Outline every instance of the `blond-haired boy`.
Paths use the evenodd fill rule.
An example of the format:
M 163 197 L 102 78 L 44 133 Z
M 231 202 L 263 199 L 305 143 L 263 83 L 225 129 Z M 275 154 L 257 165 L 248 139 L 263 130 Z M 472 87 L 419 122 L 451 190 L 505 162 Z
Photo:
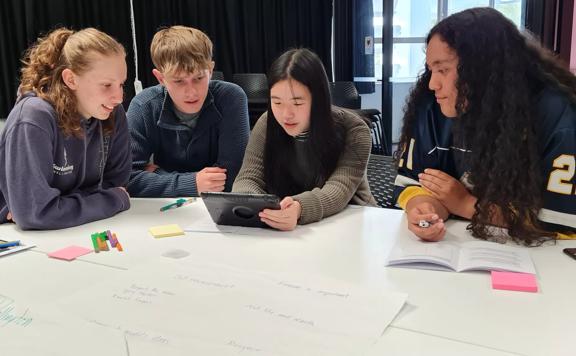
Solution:
M 128 189 L 132 196 L 155 197 L 196 196 L 205 191 L 229 191 L 242 163 L 249 134 L 249 121 L 246 95 L 241 88 L 232 83 L 210 80 L 214 64 L 212 57 L 212 42 L 201 30 L 183 26 L 174 26 L 157 31 L 151 43 L 151 57 L 154 65 L 153 74 L 161 84 L 145 89 L 132 99 L 127 114 L 132 143 L 133 167 Z M 155 163 L 149 163 L 152 156 Z

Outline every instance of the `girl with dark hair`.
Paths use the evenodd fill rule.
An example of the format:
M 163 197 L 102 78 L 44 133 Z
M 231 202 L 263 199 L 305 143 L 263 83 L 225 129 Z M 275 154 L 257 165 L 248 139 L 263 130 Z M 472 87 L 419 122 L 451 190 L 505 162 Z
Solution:
M 566 70 L 546 51 L 522 35 L 511 21 L 492 8 L 474 8 L 452 15 L 437 24 L 427 36 L 426 68 L 416 84 L 407 102 L 400 144 L 401 151 L 396 152 L 399 167 L 396 182 L 397 201 L 407 212 L 409 229 L 422 239 L 434 241 L 442 239 L 446 230 L 444 222 L 451 214 L 472 220 L 468 228 L 477 238 L 490 239 L 498 230 L 490 226 L 507 227 L 507 237 L 527 245 L 538 245 L 547 240 L 573 237 L 576 229 L 576 77 Z
M 124 187 L 128 181 L 131 165 L 130 144 L 125 114 L 122 106 L 123 86 L 127 73 L 124 47 L 108 35 L 93 28 L 76 31 L 60 27 L 37 41 L 24 55 L 18 102 L 8 116 L 6 125 L 0 136 L 0 223 L 14 221 L 21 229 L 59 229 L 106 218 L 130 207 L 129 196 Z
M 262 221 L 272 227 L 281 230 L 293 230 L 297 224 L 307 224 L 340 212 L 350 203 L 375 206 L 376 202 L 370 192 L 366 176 L 366 167 L 371 148 L 371 138 L 369 129 L 365 122 L 353 113 L 331 106 L 331 102 L 327 77 L 322 63 L 316 54 L 306 49 L 293 49 L 282 54 L 272 65 L 268 74 L 270 93 L 270 103 L 267 111 L 257 122 L 251 134 L 242 166 L 233 186 L 232 192 L 269 193 L 282 197 L 280 210 L 265 209 L 259 214 Z

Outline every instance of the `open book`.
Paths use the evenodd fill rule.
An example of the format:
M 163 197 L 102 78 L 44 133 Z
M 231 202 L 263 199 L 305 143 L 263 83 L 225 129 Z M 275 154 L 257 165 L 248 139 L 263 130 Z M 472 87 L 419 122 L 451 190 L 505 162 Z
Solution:
M 0 248 L 0 257 L 10 254 L 22 251 L 36 246 L 33 244 L 22 244 L 21 241 L 18 245 L 2 248 Z M 8 242 L 6 241 L 0 240 L 0 242 Z
M 491 270 L 517 272 L 535 274 L 535 268 L 527 248 L 509 246 L 487 241 L 471 241 L 465 242 L 445 241 L 435 242 L 409 241 L 405 243 L 395 245 L 388 259 L 388 265 L 417 268 L 451 270 L 459 272 L 469 270 Z

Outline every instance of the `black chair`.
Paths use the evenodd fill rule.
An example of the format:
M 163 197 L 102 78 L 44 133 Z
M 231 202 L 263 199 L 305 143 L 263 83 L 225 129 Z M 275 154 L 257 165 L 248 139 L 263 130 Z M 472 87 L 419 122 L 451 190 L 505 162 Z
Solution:
M 384 134 L 382 116 L 379 110 L 375 109 L 364 109 L 360 110 L 356 110 L 357 113 L 369 119 L 372 124 L 371 130 L 372 142 L 372 149 L 370 153 L 380 155 L 386 155 L 387 156 L 391 154 L 389 145 Z
M 385 208 L 398 208 L 394 205 L 397 203 L 393 200 L 394 183 L 397 173 L 396 164 L 391 156 L 387 156 L 371 154 L 368 161 L 367 168 L 367 175 L 370 188 L 372 193 L 380 207 Z
M 238 73 L 233 75 L 232 82 L 240 86 L 245 92 L 248 99 L 248 105 L 250 120 L 250 126 L 253 127 L 258 118 L 267 110 L 269 101 L 269 94 L 268 81 L 265 73 Z
M 338 106 L 345 108 L 357 110 L 361 109 L 361 98 L 353 82 L 346 81 L 330 82 L 329 84 L 330 92 L 331 96 L 332 104 Z
M 332 103 L 334 105 L 352 110 L 358 114 L 368 119 L 371 123 L 372 149 L 370 153 L 382 155 L 390 155 L 389 146 L 385 139 L 386 137 L 383 133 L 383 129 L 382 116 L 379 110 L 375 109 L 361 109 L 361 98 L 353 82 L 347 81 L 330 82 L 329 85 Z
M 223 72 L 219 71 L 214 71 L 213 70 L 211 79 L 214 80 L 218 80 L 225 81 Z

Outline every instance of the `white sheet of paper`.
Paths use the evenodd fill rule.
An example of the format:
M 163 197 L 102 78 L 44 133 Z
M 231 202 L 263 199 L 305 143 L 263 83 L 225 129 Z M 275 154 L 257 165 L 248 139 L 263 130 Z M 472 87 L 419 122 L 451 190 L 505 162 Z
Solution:
M 309 277 L 304 280 L 288 276 L 276 276 L 215 265 L 178 264 L 168 260 L 154 260 L 145 267 L 124 272 L 116 278 L 62 300 L 76 315 L 116 329 L 129 330 L 131 335 L 148 334 L 148 342 L 155 337 L 165 341 L 157 347 L 179 349 L 176 345 L 183 340 L 197 340 L 194 345 L 213 350 L 219 354 L 236 353 L 279 355 L 358 354 L 358 350 L 371 346 L 397 314 L 405 302 L 406 295 L 347 285 L 322 278 Z M 97 310 L 86 306 L 97 301 L 103 307 Z

